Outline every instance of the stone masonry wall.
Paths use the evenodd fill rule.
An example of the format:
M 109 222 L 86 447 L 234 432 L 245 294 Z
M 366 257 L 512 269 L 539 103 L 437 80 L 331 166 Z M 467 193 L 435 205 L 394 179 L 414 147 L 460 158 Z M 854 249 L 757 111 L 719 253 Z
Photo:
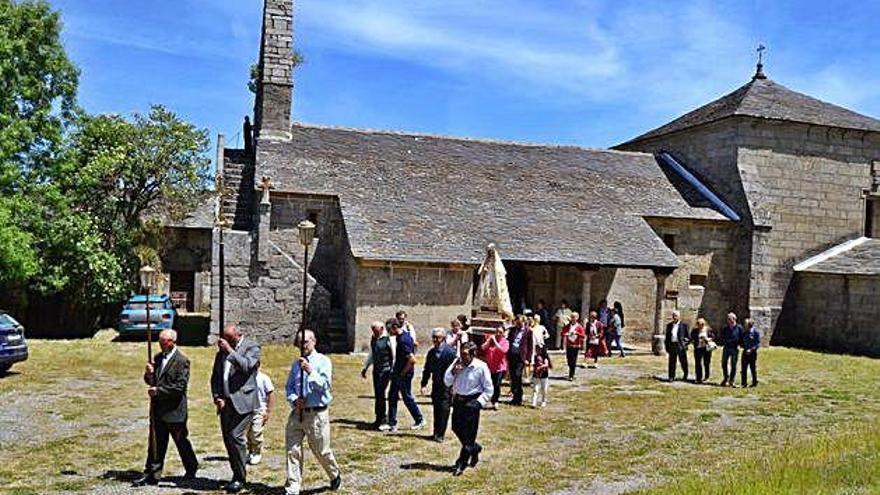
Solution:
M 731 222 L 718 222 L 652 218 L 648 222 L 659 236 L 671 235 L 673 239 L 673 249 L 681 264 L 665 281 L 666 296 L 664 300 L 662 315 L 664 323 L 669 319 L 673 309 L 678 309 L 681 313 L 682 320 L 693 326 L 697 318 L 704 317 L 712 328 L 719 328 L 724 324 L 727 313 L 735 310 L 736 295 L 735 291 L 736 265 L 736 247 L 739 228 Z
M 301 320 L 302 268 L 302 259 L 279 248 L 297 242 L 282 232 L 269 239 L 272 244 L 269 258 L 264 264 L 256 261 L 255 245 L 249 232 L 229 231 L 225 233 L 225 322 L 239 324 L 243 332 L 261 342 L 291 342 Z M 328 313 L 330 304 L 330 293 L 313 278 L 309 277 L 307 294 L 309 317 L 308 325 L 319 329 L 324 326 L 317 320 Z M 218 232 L 215 231 L 212 295 L 212 336 L 217 334 L 219 299 Z
M 772 228 L 767 234 L 763 253 L 755 252 L 752 261 L 753 278 L 758 289 L 752 293 L 752 306 L 768 308 L 780 339 L 793 340 L 804 330 L 796 319 L 791 287 L 793 265 L 842 242 L 863 235 L 865 204 L 862 195 L 872 185 L 871 166 L 873 161 L 880 159 L 880 135 L 793 123 L 742 119 L 738 125 L 739 144 L 738 159 L 741 168 L 757 178 L 758 185 L 750 200 L 762 203 L 770 216 Z
M 737 162 L 738 158 L 738 129 L 735 119 L 725 119 L 717 122 L 640 142 L 621 146 L 620 149 L 650 152 L 669 151 L 739 214 L 743 219 L 728 249 L 733 248 L 735 275 L 731 281 L 728 277 L 728 288 L 733 310 L 739 314 L 748 313 L 750 306 L 751 279 L 752 275 L 751 265 L 754 224 L 763 225 L 770 221 L 763 209 L 752 210 Z
M 880 319 L 880 307 L 877 303 L 880 298 L 880 277 L 872 276 L 847 276 L 832 274 L 823 274 L 802 272 L 796 275 L 795 315 L 798 331 L 796 341 L 787 343 L 809 348 L 875 356 L 880 356 L 880 328 L 877 324 Z
M 370 323 L 377 320 L 384 321 L 392 317 L 400 310 L 406 311 L 417 332 L 417 338 L 425 349 L 430 341 L 430 329 L 434 327 L 448 328 L 450 320 L 462 313 L 470 315 L 472 300 L 474 266 L 448 265 L 360 261 L 357 268 L 357 286 L 354 351 L 364 351 L 369 347 Z
M 275 138 L 290 138 L 289 130 L 293 79 L 292 74 L 293 36 L 293 0 L 265 0 L 264 5 L 261 43 L 259 63 L 260 73 L 255 104 L 255 120 L 258 135 L 262 137 Z

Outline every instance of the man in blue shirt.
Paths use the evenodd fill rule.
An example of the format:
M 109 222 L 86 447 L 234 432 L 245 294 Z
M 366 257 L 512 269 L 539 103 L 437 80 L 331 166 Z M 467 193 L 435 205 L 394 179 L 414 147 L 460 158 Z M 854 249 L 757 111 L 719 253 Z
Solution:
M 738 348 L 742 339 L 742 327 L 737 324 L 737 315 L 731 312 L 727 316 L 727 325 L 720 330 L 720 338 L 723 346 L 722 355 L 722 363 L 723 377 L 722 386 L 726 386 L 735 387 L 734 382 L 736 375 L 736 367 L 739 350 Z
M 288 495 L 299 495 L 302 479 L 301 467 L 303 459 L 303 437 L 308 439 L 310 449 L 329 477 L 331 490 L 339 489 L 341 482 L 339 467 L 330 446 L 330 422 L 328 408 L 331 402 L 332 365 L 330 359 L 315 350 L 316 340 L 314 332 L 305 329 L 305 338 L 303 342 L 303 355 L 293 363 L 286 386 L 286 397 L 292 409 L 286 428 L 287 470 L 287 479 L 285 491 Z M 302 385 L 302 395 L 299 394 Z
M 417 430 L 425 426 L 424 418 L 416 402 L 412 392 L 412 381 L 414 377 L 415 355 L 415 344 L 409 332 L 403 331 L 397 319 L 388 321 L 390 333 L 396 340 L 396 348 L 392 370 L 388 402 L 388 423 L 390 427 L 390 433 L 398 432 L 397 423 L 397 412 L 398 400 L 402 397 L 405 405 L 412 416 L 415 423 L 412 429 Z

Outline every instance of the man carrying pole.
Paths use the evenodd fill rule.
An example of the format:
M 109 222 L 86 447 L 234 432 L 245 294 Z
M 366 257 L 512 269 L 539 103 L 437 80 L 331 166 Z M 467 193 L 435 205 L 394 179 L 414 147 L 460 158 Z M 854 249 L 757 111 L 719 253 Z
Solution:
M 342 483 L 339 467 L 330 446 L 330 421 L 328 408 L 332 400 L 331 388 L 332 382 L 332 365 L 330 359 L 315 350 L 316 340 L 314 332 L 304 328 L 296 342 L 302 350 L 301 356 L 293 363 L 286 386 L 286 397 L 292 409 L 286 427 L 287 469 L 287 480 L 284 491 L 289 495 L 299 495 L 302 486 L 303 441 L 308 439 L 310 449 L 329 477 L 331 490 L 338 490 Z

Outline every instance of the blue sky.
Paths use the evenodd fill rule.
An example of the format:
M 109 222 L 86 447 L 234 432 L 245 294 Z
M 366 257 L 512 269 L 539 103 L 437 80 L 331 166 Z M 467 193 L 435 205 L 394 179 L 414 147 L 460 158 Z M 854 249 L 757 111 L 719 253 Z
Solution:
M 295 75 L 293 119 L 309 123 L 599 147 L 614 145 L 662 124 L 747 82 L 754 72 L 756 44 L 767 44 L 765 71 L 770 78 L 791 88 L 880 119 L 880 38 L 876 31 L 880 2 L 824 1 L 697 1 L 475 0 L 296 0 L 295 43 L 306 60 Z M 127 113 L 146 110 L 151 103 L 163 103 L 213 135 L 224 132 L 230 145 L 240 144 L 240 119 L 252 110 L 252 96 L 247 89 L 248 67 L 257 58 L 262 0 L 50 0 L 64 20 L 63 38 L 69 54 L 81 69 L 80 102 L 89 112 Z

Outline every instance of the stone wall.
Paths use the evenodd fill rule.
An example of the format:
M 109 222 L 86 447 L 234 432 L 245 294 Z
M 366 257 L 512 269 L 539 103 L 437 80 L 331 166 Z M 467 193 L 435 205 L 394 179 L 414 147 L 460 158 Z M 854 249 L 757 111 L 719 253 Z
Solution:
M 241 231 L 226 231 L 225 236 L 225 322 L 239 324 L 243 332 L 262 342 L 291 342 L 302 318 L 302 254 L 297 259 L 295 250 L 287 251 L 283 248 L 297 242 L 290 232 L 279 232 L 266 241 L 270 243 L 270 255 L 264 264 L 256 261 L 256 245 L 250 233 Z M 330 293 L 313 278 L 309 277 L 307 294 L 309 318 L 307 324 L 319 330 L 324 327 L 322 320 L 330 311 Z M 215 230 L 212 302 L 212 336 L 217 334 L 219 302 L 218 232 Z
M 358 264 L 356 272 L 356 306 L 354 351 L 363 351 L 369 347 L 370 323 L 377 320 L 384 321 L 392 317 L 400 310 L 406 311 L 410 320 L 415 326 L 419 341 L 425 349 L 430 341 L 430 329 L 434 327 L 448 328 L 449 322 L 459 314 L 470 314 L 472 302 L 474 266 L 361 261 Z
M 162 275 L 159 288 L 160 293 L 170 294 L 170 271 L 185 271 L 194 272 L 195 285 L 193 299 L 194 312 L 205 312 L 210 310 L 211 295 L 212 239 L 212 232 L 207 229 L 165 228 L 166 237 L 161 255 L 162 261 Z
M 322 240 L 317 248 L 308 272 L 332 293 L 334 307 L 342 307 L 346 297 L 347 272 L 344 263 L 339 263 L 350 251 L 347 246 L 347 239 L 344 222 L 339 207 L 338 201 L 335 197 L 297 194 L 286 194 L 282 195 L 272 195 L 272 204 L 270 230 L 274 232 L 289 231 L 292 238 L 297 235 L 297 226 L 301 221 L 311 218 L 316 225 L 316 236 Z M 295 248 L 290 246 L 291 251 Z
M 292 71 L 293 41 L 293 0 L 265 0 L 264 4 L 259 66 L 260 71 L 255 102 L 255 120 L 257 135 L 264 138 L 290 138 L 289 130 L 293 83 Z
M 662 313 L 664 322 L 669 319 L 672 310 L 677 309 L 681 312 L 682 320 L 693 326 L 698 317 L 704 317 L 711 327 L 718 328 L 724 324 L 727 313 L 736 309 L 736 294 L 737 260 L 736 251 L 739 229 L 733 222 L 719 222 L 653 218 L 647 221 L 660 237 L 671 236 L 673 252 L 678 256 L 681 265 L 665 280 L 665 293 Z
M 827 274 L 801 272 L 795 276 L 795 315 L 798 331 L 796 335 L 781 335 L 778 340 L 787 345 L 823 350 L 875 356 L 880 356 L 880 328 L 877 324 L 880 319 L 880 277 Z
M 768 309 L 776 332 L 797 334 L 802 331 L 799 322 L 792 317 L 796 314 L 791 288 L 793 265 L 842 242 L 863 235 L 865 220 L 865 205 L 862 193 L 872 185 L 871 166 L 873 161 L 880 159 L 880 136 L 868 133 L 782 122 L 741 119 L 738 124 L 739 145 L 738 160 L 741 168 L 755 177 L 755 192 L 749 196 L 751 202 L 764 204 L 773 227 L 766 235 L 764 252 L 753 252 L 752 268 L 758 289 L 752 295 L 752 305 Z

